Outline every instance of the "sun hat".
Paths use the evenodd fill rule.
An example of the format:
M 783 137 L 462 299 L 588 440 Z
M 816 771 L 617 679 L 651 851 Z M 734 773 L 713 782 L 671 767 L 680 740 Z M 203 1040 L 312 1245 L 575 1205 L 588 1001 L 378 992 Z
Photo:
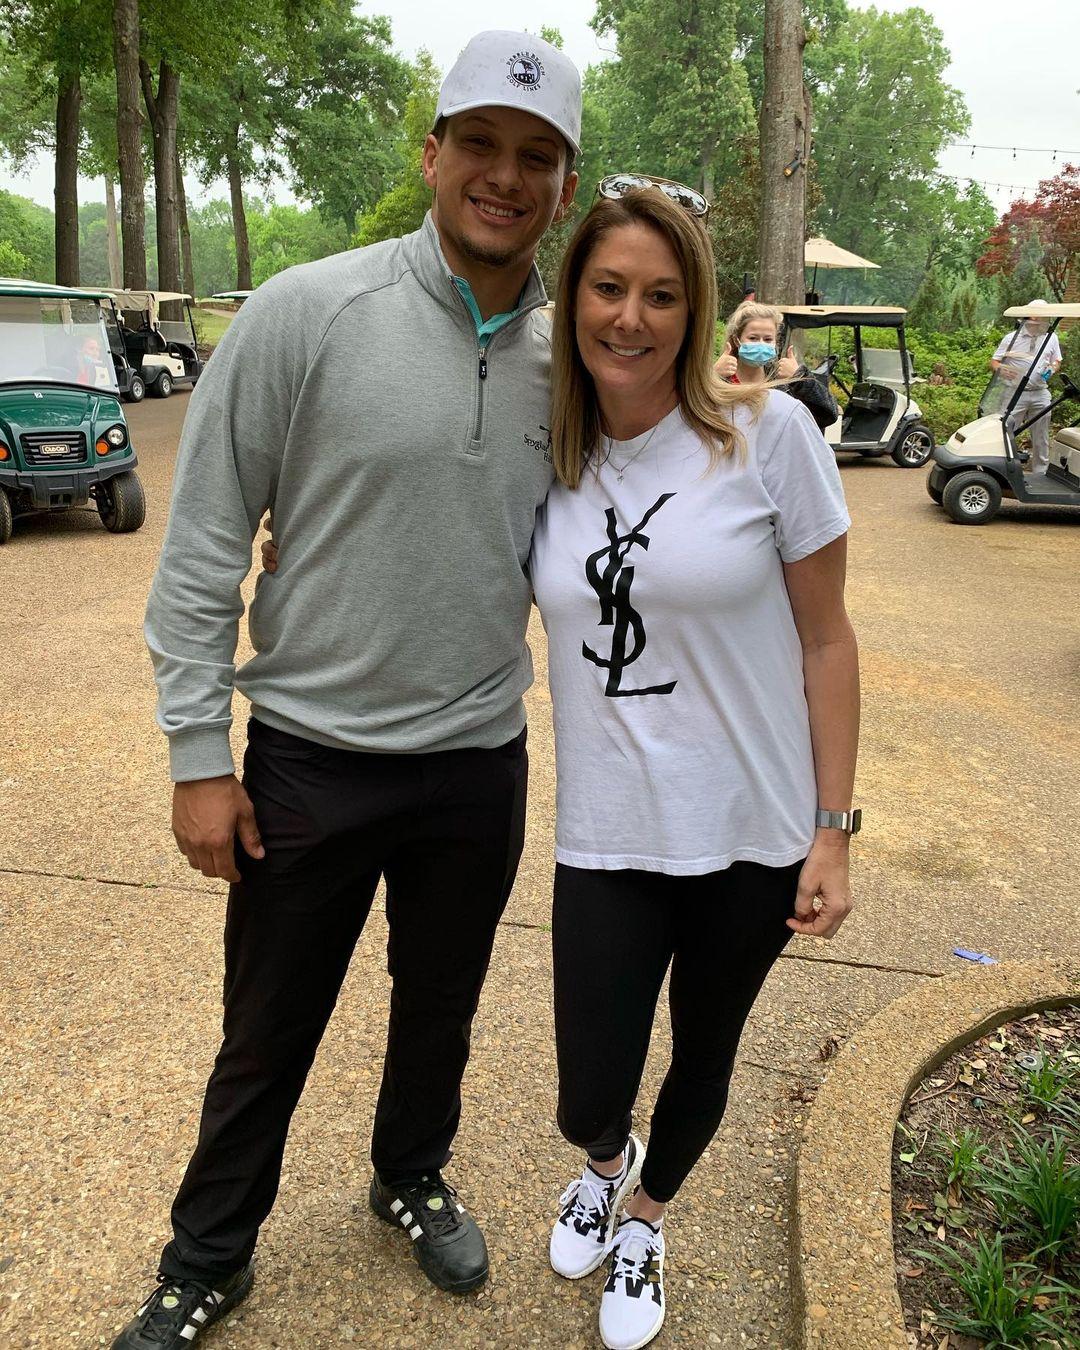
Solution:
M 523 32 L 492 30 L 479 33 L 468 42 L 441 85 L 435 120 L 484 107 L 506 107 L 530 112 L 556 129 L 577 154 L 580 147 L 581 107 L 581 77 L 575 65 L 564 53 L 542 38 Z

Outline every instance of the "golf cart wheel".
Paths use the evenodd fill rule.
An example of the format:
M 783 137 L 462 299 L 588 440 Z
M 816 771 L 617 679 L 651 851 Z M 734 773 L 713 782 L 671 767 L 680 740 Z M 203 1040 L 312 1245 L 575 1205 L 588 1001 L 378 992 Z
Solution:
M 135 471 L 129 471 L 113 477 L 97 485 L 95 495 L 98 512 L 105 528 L 112 533 L 123 533 L 136 531 L 145 521 L 145 500 L 140 481 Z
M 11 502 L 6 491 L 0 486 L 0 546 L 7 543 L 10 539 L 13 531 L 13 512 Z
M 924 424 L 916 423 L 905 431 L 899 443 L 891 453 L 894 462 L 901 468 L 920 468 L 928 462 L 934 450 L 934 442 L 932 433 Z
M 991 475 L 981 471 L 964 471 L 953 476 L 945 486 L 942 495 L 942 505 L 954 522 L 969 525 L 983 524 L 992 519 L 1000 507 L 1002 496 L 1000 484 Z
M 172 391 L 173 385 L 171 375 L 166 371 L 162 371 L 155 383 L 150 387 L 155 396 L 163 399 L 169 397 Z
M 145 382 L 141 376 L 137 375 L 133 375 L 130 382 L 130 386 L 127 395 L 127 400 L 134 403 L 140 402 L 144 399 L 146 392 L 146 387 Z

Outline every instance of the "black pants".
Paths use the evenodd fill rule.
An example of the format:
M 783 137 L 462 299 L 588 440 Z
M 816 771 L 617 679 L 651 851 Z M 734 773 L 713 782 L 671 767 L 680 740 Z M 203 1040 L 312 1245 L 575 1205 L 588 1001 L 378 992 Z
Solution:
M 723 1116 L 737 1047 L 746 1018 L 768 972 L 792 934 L 784 921 L 793 914 L 801 863 L 779 869 L 741 861 L 720 872 L 691 877 L 675 877 L 632 870 L 606 871 L 556 866 L 553 926 L 556 1034 L 559 1074 L 558 1122 L 565 1137 L 600 1162 L 615 1158 L 624 1148 L 649 1046 L 657 1001 L 668 965 L 673 1057 L 655 1105 L 641 1181 L 642 1188 L 659 1203 L 672 1199 L 712 1138 Z
M 408 755 L 378 755 L 327 748 L 251 720 L 244 776 L 267 855 L 259 862 L 236 850 L 243 880 L 230 890 L 225 930 L 224 1037 L 206 1093 L 198 1142 L 172 1210 L 174 1239 L 163 1251 L 161 1269 L 173 1277 L 223 1276 L 247 1262 L 276 1195 L 288 1127 L 382 875 L 387 881 L 388 965 L 393 980 L 387 1048 L 372 1140 L 372 1164 L 387 1180 L 441 1167 L 448 1159 L 461 1112 L 460 1085 L 469 1055 L 470 1033 L 498 922 L 510 893 L 523 845 L 527 770 L 525 733 L 503 747 Z

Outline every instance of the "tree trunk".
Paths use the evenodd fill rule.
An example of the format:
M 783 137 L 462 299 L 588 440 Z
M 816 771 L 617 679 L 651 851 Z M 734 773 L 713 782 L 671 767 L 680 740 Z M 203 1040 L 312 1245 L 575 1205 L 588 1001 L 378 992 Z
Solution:
M 123 239 L 123 286 L 133 289 L 146 289 L 145 214 L 145 184 L 142 161 L 142 116 L 140 107 L 139 40 L 139 0 L 114 0 L 114 56 L 116 73 L 118 165 L 121 194 L 121 224 Z
M 105 177 L 106 197 L 106 215 L 109 281 L 110 287 L 119 288 L 123 286 L 115 189 L 115 182 L 111 174 L 106 173 Z
M 182 174 L 182 166 L 178 151 L 175 170 L 179 211 L 179 228 L 183 275 L 183 290 L 191 296 L 195 295 L 191 246 L 186 196 Z
M 62 71 L 58 71 L 58 86 L 55 129 L 56 139 L 54 192 L 55 218 L 55 278 L 57 285 L 79 286 L 79 234 L 77 185 L 80 126 L 81 86 L 78 71 Z
M 153 88 L 152 72 L 144 58 L 139 60 L 144 99 L 153 134 L 158 274 L 158 290 L 177 292 L 181 291 L 179 232 L 179 213 L 176 181 L 177 173 L 177 132 L 179 75 L 163 58 L 159 66 L 157 92 Z M 181 302 L 168 302 L 160 310 L 163 319 L 179 319 L 182 314 Z
M 799 0 L 765 0 L 764 91 L 760 116 L 760 139 L 762 186 L 762 210 L 759 243 L 758 298 L 766 303 L 795 304 L 804 301 L 805 283 L 804 279 L 806 163 L 809 137 L 806 94 L 804 90 L 802 56 L 806 39 Z
M 238 158 L 236 154 L 230 153 L 227 158 L 236 253 L 237 273 L 236 289 L 252 289 L 249 239 L 242 191 L 243 187 Z M 237 126 L 234 130 L 233 144 L 235 145 L 239 130 Z

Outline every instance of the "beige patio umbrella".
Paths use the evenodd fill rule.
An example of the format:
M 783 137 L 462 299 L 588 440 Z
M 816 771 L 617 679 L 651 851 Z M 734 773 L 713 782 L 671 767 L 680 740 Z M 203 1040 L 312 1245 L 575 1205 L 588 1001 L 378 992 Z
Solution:
M 806 240 L 804 260 L 807 267 L 813 266 L 814 272 L 810 287 L 811 291 L 816 290 L 816 277 L 818 269 L 863 269 L 868 268 L 879 269 L 879 265 L 840 247 L 824 237 L 813 237 Z

